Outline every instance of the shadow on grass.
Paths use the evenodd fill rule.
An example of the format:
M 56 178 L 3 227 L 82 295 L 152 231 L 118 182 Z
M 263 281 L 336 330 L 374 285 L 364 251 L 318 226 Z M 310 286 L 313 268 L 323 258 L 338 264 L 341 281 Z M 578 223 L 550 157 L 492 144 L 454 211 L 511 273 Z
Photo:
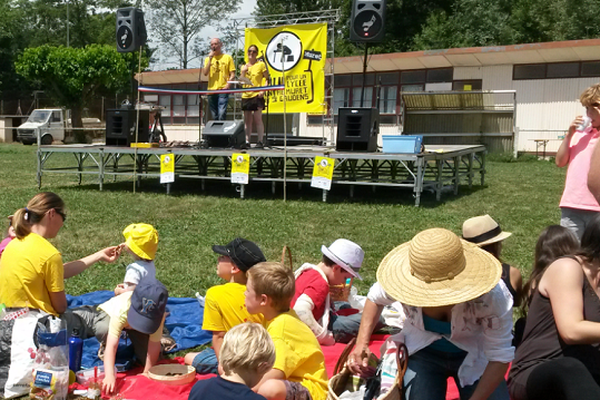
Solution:
M 411 188 L 383 187 L 376 187 L 360 185 L 334 185 L 331 191 L 327 193 L 326 202 L 332 204 L 354 203 L 363 204 L 391 204 L 409 206 L 415 206 L 415 198 Z M 181 179 L 171 184 L 170 195 L 174 197 L 192 195 L 217 197 L 222 198 L 240 198 L 240 186 L 229 182 L 208 180 L 204 182 L 204 189 L 200 180 L 188 179 Z M 453 195 L 453 187 L 449 186 L 444 187 L 440 201 L 436 201 L 434 190 L 425 190 L 421 195 L 421 207 L 428 208 L 433 208 L 448 202 L 452 202 L 487 188 L 487 186 L 474 185 L 470 188 L 466 185 L 459 185 L 458 195 Z M 283 200 L 283 183 L 279 182 L 253 182 L 245 188 L 244 198 L 250 200 Z M 312 201 L 319 202 L 323 201 L 323 191 L 312 187 L 307 183 L 287 183 L 287 200 L 294 201 Z M 159 183 L 155 180 L 141 179 L 141 185 L 137 186 L 136 191 L 143 193 L 151 193 L 166 194 L 166 185 Z M 112 192 L 133 191 L 133 185 L 131 181 L 120 181 L 116 182 L 104 182 L 103 191 Z M 89 183 L 76 186 L 69 186 L 70 189 L 77 188 L 84 190 L 99 190 L 98 185 Z

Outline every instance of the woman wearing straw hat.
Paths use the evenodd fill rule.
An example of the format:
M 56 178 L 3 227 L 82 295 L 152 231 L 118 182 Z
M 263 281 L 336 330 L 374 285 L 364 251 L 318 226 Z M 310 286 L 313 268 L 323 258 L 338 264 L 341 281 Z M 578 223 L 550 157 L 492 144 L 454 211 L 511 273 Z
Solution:
M 475 244 L 493 255 L 502 262 L 502 278 L 513 297 L 513 307 L 520 307 L 522 295 L 522 275 L 518 269 L 504 262 L 500 258 L 502 248 L 502 244 L 505 239 L 512 235 L 512 233 L 503 231 L 498 223 L 487 214 L 468 219 L 463 223 L 462 232 L 463 239 Z
M 388 295 L 402 303 L 407 317 L 403 331 L 394 338 L 405 343 L 409 352 L 408 368 L 404 378 L 404 384 L 407 400 L 444 400 L 446 395 L 447 378 L 451 376 L 456 380 L 461 400 L 472 399 L 509 399 L 504 376 L 514 355 L 512 344 L 512 297 L 505 285 L 500 279 L 502 269 L 498 259 L 445 229 L 435 228 L 420 232 L 412 240 L 393 249 L 382 261 L 377 272 L 377 280 Z M 349 363 L 357 362 L 349 357 Z
M 581 238 L 581 246 L 574 256 L 562 257 L 553 262 L 539 275 L 535 277 L 522 341 L 517 350 L 509 378 L 509 386 L 511 397 L 515 400 L 557 399 L 564 400 L 575 400 L 600 399 L 600 244 L 600 215 L 596 215 L 588 224 Z

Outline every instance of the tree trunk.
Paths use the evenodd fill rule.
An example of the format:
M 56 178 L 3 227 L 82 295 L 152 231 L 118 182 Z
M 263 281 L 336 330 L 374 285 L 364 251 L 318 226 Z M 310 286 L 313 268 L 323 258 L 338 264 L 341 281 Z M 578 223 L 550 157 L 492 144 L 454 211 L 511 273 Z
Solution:
M 71 123 L 73 128 L 83 128 L 82 119 L 82 112 L 83 110 L 82 105 L 78 104 L 79 105 L 72 104 L 71 107 Z

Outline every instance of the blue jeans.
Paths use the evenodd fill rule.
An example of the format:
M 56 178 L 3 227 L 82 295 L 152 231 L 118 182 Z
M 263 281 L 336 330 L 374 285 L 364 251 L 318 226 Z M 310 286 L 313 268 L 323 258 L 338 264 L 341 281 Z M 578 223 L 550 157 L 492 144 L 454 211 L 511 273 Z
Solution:
M 213 348 L 208 348 L 197 354 L 192 363 L 192 365 L 196 370 L 197 373 L 202 374 L 218 374 L 218 361 L 215 352 Z
M 338 343 L 348 343 L 352 338 L 356 337 L 359 330 L 362 316 L 362 313 L 358 313 L 346 316 L 342 315 L 337 315 L 332 312 L 330 315 L 330 320 L 327 328 L 333 333 L 335 341 Z M 335 302 L 334 307 L 336 311 L 348 308 L 351 308 L 350 304 L 346 302 Z M 373 332 L 375 332 L 384 326 L 383 318 L 380 318 Z
M 453 353 L 436 351 L 429 348 L 425 348 L 409 356 L 407 372 L 404 377 L 405 400 L 443 400 L 446 398 L 447 386 L 447 378 L 451 376 L 457 384 L 461 400 L 468 400 L 472 395 L 476 388 L 478 381 L 471 385 L 461 388 L 458 377 L 458 370 L 466 355 L 466 352 Z M 504 379 L 487 400 L 510 400 L 506 383 Z
M 229 94 L 213 94 L 208 96 L 208 100 L 209 106 L 213 119 L 214 120 L 219 120 L 221 121 L 226 120 L 226 116 L 228 100 Z

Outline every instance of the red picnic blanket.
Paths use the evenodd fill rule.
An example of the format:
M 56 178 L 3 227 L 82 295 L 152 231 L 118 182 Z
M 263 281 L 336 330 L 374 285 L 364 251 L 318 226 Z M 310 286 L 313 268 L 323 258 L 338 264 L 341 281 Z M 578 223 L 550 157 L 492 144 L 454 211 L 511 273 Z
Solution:
M 173 400 L 187 400 L 191 389 L 197 380 L 208 379 L 214 377 L 214 374 L 202 375 L 196 373 L 196 380 L 188 384 L 182 385 L 168 385 L 161 382 L 155 381 L 143 375 L 139 375 L 142 371 L 141 367 L 127 372 L 117 374 L 117 390 L 121 399 L 134 400 L 164 399 Z M 338 343 L 333 346 L 326 346 L 322 348 L 325 358 L 325 365 L 329 377 L 332 377 L 334 368 L 342 352 L 347 345 Z M 387 336 L 379 335 L 374 335 L 369 347 L 375 355 L 380 356 L 380 348 Z M 446 400 L 459 400 L 459 395 L 458 390 L 452 378 L 448 380 L 448 387 Z M 160 363 L 175 363 L 184 364 L 183 357 L 177 357 L 171 360 L 164 360 Z M 74 384 L 74 388 L 83 388 L 81 385 Z M 105 394 L 102 398 L 109 399 Z

